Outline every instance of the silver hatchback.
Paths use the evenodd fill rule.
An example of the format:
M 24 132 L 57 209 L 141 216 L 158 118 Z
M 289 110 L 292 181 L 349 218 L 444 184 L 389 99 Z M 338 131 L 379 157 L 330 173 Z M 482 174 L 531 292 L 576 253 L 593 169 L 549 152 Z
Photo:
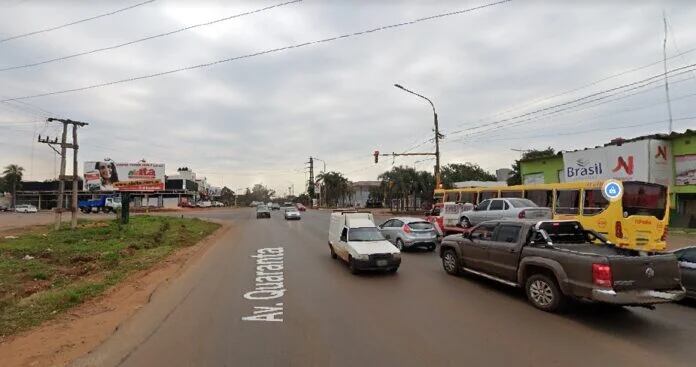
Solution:
M 484 200 L 470 211 L 463 212 L 460 221 L 460 225 L 466 228 L 490 220 L 513 219 L 552 219 L 552 212 L 550 208 L 540 207 L 530 200 L 521 198 L 494 198 L 492 199 Z
M 420 218 L 404 217 L 396 217 L 388 220 L 378 227 L 385 238 L 396 246 L 400 250 L 415 248 L 424 248 L 430 251 L 435 250 L 438 240 L 438 233 L 434 226 L 430 223 Z

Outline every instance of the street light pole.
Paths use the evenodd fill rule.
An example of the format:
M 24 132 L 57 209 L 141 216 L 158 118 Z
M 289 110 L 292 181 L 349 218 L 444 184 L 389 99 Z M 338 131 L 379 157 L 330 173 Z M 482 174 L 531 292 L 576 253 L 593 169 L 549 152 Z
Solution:
M 440 168 L 440 159 L 439 140 L 441 136 L 439 130 L 438 116 L 433 103 L 430 99 L 422 95 L 412 91 L 404 87 L 399 84 L 394 84 L 394 86 L 409 93 L 417 96 L 421 98 L 426 100 L 431 106 L 433 111 L 435 132 L 435 144 L 436 148 L 435 155 L 436 159 L 435 172 L 435 180 L 436 188 L 440 188 L 441 183 Z

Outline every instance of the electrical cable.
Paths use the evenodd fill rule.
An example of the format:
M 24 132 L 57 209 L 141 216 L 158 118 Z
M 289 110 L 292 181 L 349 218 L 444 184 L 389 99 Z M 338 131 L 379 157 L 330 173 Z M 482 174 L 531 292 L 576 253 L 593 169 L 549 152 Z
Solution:
M 504 0 L 457 11 L 448 12 L 404 22 L 378 27 L 356 32 L 343 34 L 343 35 L 326 38 L 275 48 L 243 55 L 175 69 L 118 80 L 79 87 L 19 97 L 8 99 L 0 100 L 0 102 L 4 102 L 34 98 L 81 91 L 113 85 L 153 78 L 176 73 L 191 70 L 209 67 L 215 65 L 259 56 L 317 44 L 325 43 L 364 35 L 432 20 L 467 13 L 498 5 L 512 1 L 513 0 Z
M 171 35 L 196 28 L 214 24 L 240 17 L 253 14 L 303 1 L 304 0 L 294 0 L 286 2 L 230 16 L 211 21 L 193 25 L 167 32 L 154 35 L 115 45 L 99 48 L 64 56 L 32 63 L 2 68 L 0 68 L 0 72 L 19 69 L 29 68 L 54 62 L 61 61 L 105 51 L 112 50 L 146 41 Z
M 86 22 L 108 16 L 112 15 L 154 2 L 156 0 L 148 0 L 143 2 L 123 8 L 107 13 L 102 14 L 88 18 L 83 19 L 75 21 L 65 24 L 51 27 L 40 30 L 35 31 L 0 39 L 0 43 L 2 43 L 13 40 L 30 36 L 42 33 L 44 33 L 64 28 L 74 25 Z

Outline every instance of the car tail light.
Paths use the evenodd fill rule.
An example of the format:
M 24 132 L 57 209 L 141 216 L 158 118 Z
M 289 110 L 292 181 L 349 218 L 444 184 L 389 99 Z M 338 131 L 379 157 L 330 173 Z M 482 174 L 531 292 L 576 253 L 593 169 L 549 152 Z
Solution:
M 604 264 L 596 263 L 592 265 L 592 272 L 593 284 L 603 287 L 612 288 L 612 273 L 611 268 L 609 264 Z
M 666 226 L 665 225 L 662 236 L 661 237 L 661 241 L 666 241 L 668 236 L 668 227 Z
M 615 236 L 618 238 L 623 238 L 622 226 L 620 221 L 616 221 L 615 224 Z
M 527 211 L 523 210 L 519 212 L 518 217 L 520 219 L 522 219 L 526 217 L 526 212 Z
M 405 224 L 402 229 L 406 233 L 411 233 L 412 231 L 411 227 L 407 224 Z

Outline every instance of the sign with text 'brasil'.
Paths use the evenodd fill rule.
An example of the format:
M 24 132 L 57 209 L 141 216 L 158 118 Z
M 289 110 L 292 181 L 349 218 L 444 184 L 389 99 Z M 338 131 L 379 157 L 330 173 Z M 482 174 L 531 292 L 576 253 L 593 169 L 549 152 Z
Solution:
M 671 184 L 672 160 L 668 142 L 660 140 L 647 139 L 639 141 L 571 152 L 563 152 L 564 165 L 563 178 L 565 182 L 614 179 L 624 181 L 630 180 L 657 183 L 665 185 Z
M 164 171 L 165 173 L 165 165 L 160 163 L 148 163 L 144 162 L 134 163 L 118 163 L 111 161 L 89 161 L 84 163 L 84 187 L 86 191 L 151 191 L 164 190 L 165 186 Z

